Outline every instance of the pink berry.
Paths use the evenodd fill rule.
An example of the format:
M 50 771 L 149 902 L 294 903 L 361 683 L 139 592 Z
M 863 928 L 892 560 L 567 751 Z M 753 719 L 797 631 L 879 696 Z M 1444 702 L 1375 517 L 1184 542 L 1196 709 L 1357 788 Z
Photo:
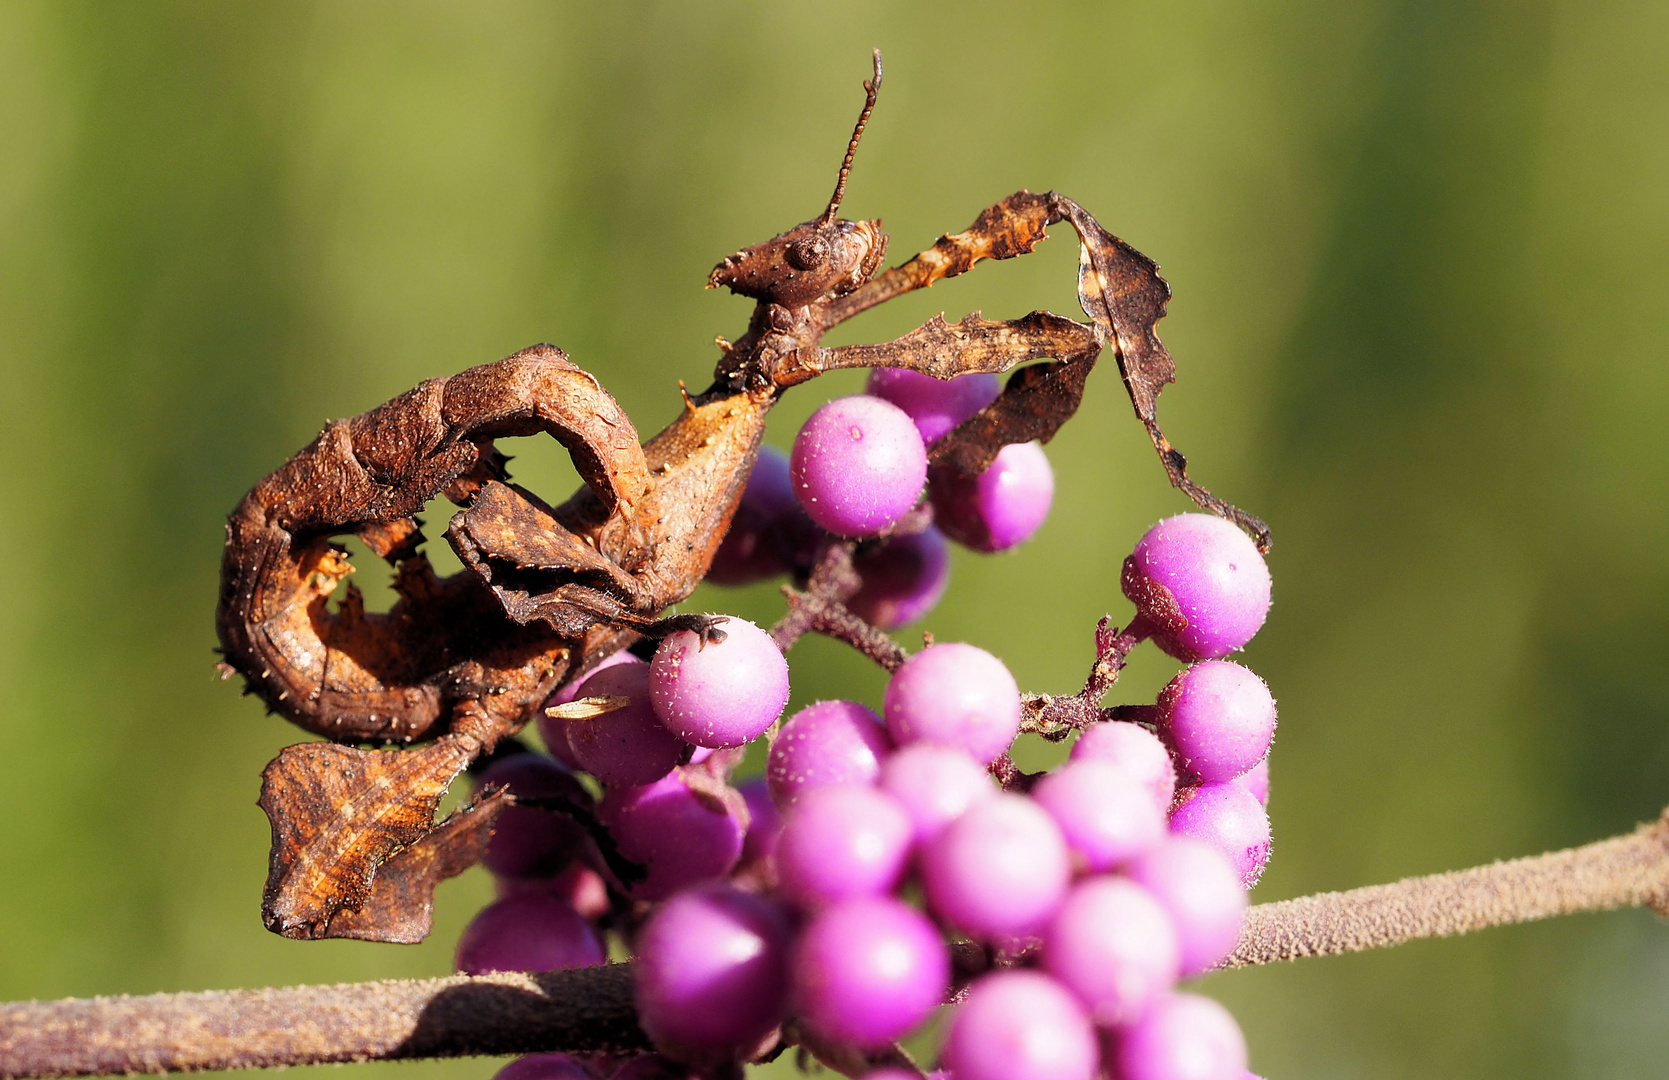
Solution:
M 761 446 L 730 527 L 715 554 L 705 580 L 722 585 L 743 585 L 784 573 L 811 563 L 822 532 L 800 509 L 790 476 L 788 456 L 769 445 Z
M 681 630 L 663 640 L 650 664 L 649 687 L 654 710 L 668 730 L 681 739 L 700 747 L 721 748 L 742 746 L 764 732 L 780 715 L 789 697 L 788 665 L 780 650 L 765 631 L 747 620 L 729 618 L 721 625 L 727 637 L 720 643 L 706 642 L 693 631 Z
M 989 771 L 965 751 L 955 747 L 919 742 L 895 751 L 881 763 L 879 786 L 897 799 L 911 817 L 917 842 L 930 841 L 970 807 L 995 797 L 998 789 Z
M 612 666 L 592 674 L 581 686 L 577 697 L 619 696 L 630 700 L 623 708 L 582 719 L 569 719 L 565 725 L 567 743 L 583 768 L 607 786 L 633 786 L 649 784 L 668 774 L 688 753 L 688 745 L 663 725 L 652 705 L 649 664 L 631 663 Z
M 682 1057 L 722 1057 L 752 1046 L 783 1019 L 787 999 L 788 922 L 770 901 L 720 884 L 679 894 L 658 907 L 637 935 L 634 969 L 639 1020 L 659 1048 Z
M 533 807 L 511 806 L 502 811 L 494 824 L 491 840 L 482 862 L 495 875 L 510 877 L 551 877 L 562 871 L 587 844 L 586 833 L 572 818 Z M 545 754 L 528 753 L 500 759 L 484 770 L 479 779 L 480 786 L 505 785 L 514 796 L 561 798 L 580 808 L 589 808 L 593 800 L 570 771 Z
M 792 968 L 795 1001 L 800 1015 L 821 1034 L 844 1045 L 868 1048 L 884 1047 L 918 1027 L 944 999 L 950 984 L 951 967 L 949 950 L 933 923 L 914 908 L 888 896 L 845 900 L 823 910 L 806 926 L 796 945 Z
M 891 749 L 891 740 L 880 717 L 873 710 L 853 701 L 823 701 L 809 706 L 792 715 L 783 725 L 772 744 L 767 761 L 766 774 L 770 792 L 779 805 L 787 806 L 808 790 L 833 784 L 872 784 L 877 778 L 882 760 Z
M 862 618 L 883 629 L 893 629 L 921 619 L 936 606 L 948 585 L 951 568 L 949 546 L 942 532 L 930 525 L 918 533 L 893 536 L 880 546 L 858 552 L 853 561 L 854 568 L 862 578 L 864 584 L 846 603 L 847 607 Z
M 1156 1002 L 1140 1019 L 1120 1031 L 1111 1050 L 1116 1080 L 1243 1080 L 1247 1062 L 1247 1050 L 1241 1030 L 1228 1010 L 1212 999 L 1196 994 L 1172 994 Z
M 920 858 L 921 876 L 930 909 L 948 922 L 975 937 L 992 940 L 1038 932 L 1057 909 L 1065 895 L 1071 876 L 1071 857 L 1058 827 L 1046 812 L 1028 797 L 1001 794 L 971 807 L 922 848 Z
M 1176 772 L 1170 754 L 1159 737 L 1137 723 L 1116 721 L 1096 724 L 1080 734 L 1072 749 L 1071 760 L 1104 760 L 1118 766 L 1141 783 L 1162 811 L 1168 813 L 1176 786 Z
M 565 900 L 549 894 L 530 893 L 499 900 L 479 912 L 460 937 L 456 953 L 456 969 L 469 975 L 497 971 L 545 971 L 599 965 L 607 958 L 593 928 Z
M 1228 660 L 1198 662 L 1177 675 L 1161 692 L 1158 699 L 1159 730 L 1173 748 L 1182 767 L 1191 777 L 1210 782 L 1230 780 L 1247 772 L 1267 755 L 1276 727 L 1276 705 L 1265 683 L 1249 669 Z
M 648 786 L 610 789 L 597 811 L 623 856 L 647 867 L 648 877 L 630 888 L 633 897 L 658 901 L 683 888 L 725 876 L 739 860 L 745 834 L 741 822 L 745 804 L 740 794 L 729 788 L 716 788 L 706 776 L 680 768 Z
M 1017 735 L 1021 718 L 1019 690 L 1014 678 L 1000 660 L 984 650 L 966 643 L 944 643 L 931 646 L 910 657 L 892 676 L 884 697 L 884 713 L 887 726 L 898 746 L 920 741 L 960 747 L 987 764 L 1002 756 Z
M 785 893 L 803 903 L 814 904 L 888 893 L 901 881 L 911 850 L 914 828 L 904 808 L 887 793 L 868 786 L 838 785 L 810 789 L 786 812 L 776 852 L 777 870 Z
M 1262 806 L 1244 785 L 1230 781 L 1202 784 L 1178 793 L 1179 804 L 1170 815 L 1170 831 L 1174 834 L 1194 837 L 1215 847 L 1233 864 L 1244 888 L 1249 889 L 1255 885 L 1267 863 L 1271 848 L 1271 831 L 1268 817 Z
M 1146 788 L 1117 765 L 1105 761 L 1083 760 L 1072 762 L 1044 778 L 1034 786 L 1031 797 L 1057 821 L 1068 844 L 1085 869 L 1095 872 L 1110 870 L 1160 843 L 1166 834 L 1166 820 Z
M 1209 969 L 1229 955 L 1237 943 L 1247 907 L 1247 897 L 1234 867 L 1219 851 L 1202 841 L 1175 835 L 1155 849 L 1135 859 L 1124 871 L 1129 877 L 1150 891 L 1170 914 L 1179 936 L 1183 977 L 1192 977 Z
M 1136 1020 L 1153 1000 L 1170 989 L 1179 978 L 1181 957 L 1179 937 L 1167 911 L 1151 893 L 1124 877 L 1097 876 L 1075 887 L 1051 921 L 1045 935 L 1044 967 L 1076 995 L 1098 1025 L 1126 1024 Z
M 796 493 L 807 514 L 825 529 L 842 537 L 875 536 L 889 529 L 914 507 L 926 479 L 926 451 L 915 425 L 901 409 L 879 398 L 860 395 L 838 399 L 823 406 L 810 417 L 795 439 L 790 465 Z
M 1238 781 L 1244 785 L 1258 800 L 1263 805 L 1267 808 L 1269 795 L 1269 764 L 1268 757 L 1266 756 L 1250 770 L 1238 777 Z
M 1000 395 L 1001 387 L 997 376 L 990 373 L 973 373 L 943 380 L 910 370 L 878 368 L 870 371 L 865 393 L 887 400 L 908 414 L 916 426 L 924 443 L 930 445 L 961 423 L 982 410 Z
M 1089 1080 L 1097 1074 L 1099 1055 L 1096 1035 L 1088 1017 L 1072 995 L 1055 980 L 1034 970 L 1008 969 L 981 977 L 972 987 L 951 1018 L 943 1052 L 944 1060 L 956 1080 Z
M 1180 514 L 1157 523 L 1140 540 L 1123 568 L 1122 588 L 1154 630 L 1153 639 L 1166 653 L 1186 661 L 1223 657 L 1244 647 L 1263 624 L 1270 604 L 1270 576 L 1266 562 L 1251 539 L 1233 524 L 1210 514 Z
M 547 715 L 542 707 L 537 716 L 537 727 L 549 753 L 568 768 L 579 771 L 584 769 L 570 747 L 567 738 L 565 720 Z M 585 674 L 569 681 L 548 698 L 544 708 L 568 703 L 578 696 L 581 685 L 592 675 L 603 669 L 623 664 L 644 662 L 627 650 L 621 649 L 601 661 Z
M 939 527 L 951 538 L 975 550 L 989 553 L 1008 550 L 1030 539 L 1046 521 L 1054 494 L 1054 477 L 1047 455 L 1038 442 L 1005 445 L 990 466 L 977 477 L 965 476 L 950 466 L 930 471 L 930 494 Z

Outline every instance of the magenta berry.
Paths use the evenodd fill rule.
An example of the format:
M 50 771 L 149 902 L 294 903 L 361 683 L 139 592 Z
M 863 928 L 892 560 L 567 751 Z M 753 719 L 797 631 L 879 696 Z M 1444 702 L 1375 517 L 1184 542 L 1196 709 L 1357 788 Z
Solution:
M 813 413 L 795 439 L 790 465 L 795 492 L 807 514 L 827 531 L 846 537 L 874 536 L 886 531 L 914 507 L 926 480 L 926 451 L 913 421 L 898 407 L 879 398 L 861 395 L 834 400 Z
M 1071 876 L 1071 858 L 1062 834 L 1048 813 L 1027 797 L 1004 793 L 971 807 L 922 848 L 920 857 L 921 875 L 930 909 L 964 932 L 989 941 L 1039 932 L 1064 898 Z
M 1262 806 L 1245 786 L 1233 781 L 1202 784 L 1179 793 L 1177 806 L 1170 815 L 1170 831 L 1174 834 L 1194 837 L 1215 847 L 1233 864 L 1243 886 L 1249 890 L 1257 882 L 1268 860 L 1271 848 L 1271 834 L 1268 816 Z
M 1045 969 L 1076 995 L 1098 1025 L 1127 1024 L 1137 1019 L 1153 1000 L 1171 988 L 1179 977 L 1181 960 L 1179 936 L 1167 911 L 1151 893 L 1126 878 L 1100 875 L 1073 888 L 1045 932 L 1044 961 Z
M 564 727 L 568 746 L 583 768 L 607 786 L 633 786 L 649 784 L 668 774 L 690 752 L 687 744 L 663 725 L 652 705 L 649 664 L 624 663 L 595 672 L 580 686 L 577 697 L 619 696 L 630 700 L 624 707 L 592 717 L 566 720 Z
M 1251 539 L 1233 524 L 1213 515 L 1181 514 L 1158 522 L 1140 539 L 1124 567 L 1122 589 L 1151 626 L 1155 642 L 1169 654 L 1186 661 L 1223 657 L 1244 647 L 1263 624 L 1270 604 L 1270 577 L 1266 562 Z
M 1243 1034 L 1229 1011 L 1211 998 L 1193 994 L 1173 994 L 1160 999 L 1140 1019 L 1118 1032 L 1112 1048 L 1113 1074 L 1118 1080 L 1242 1080 L 1246 1073 L 1247 1051 Z
M 741 823 L 745 802 L 734 789 L 717 789 L 704 778 L 679 768 L 651 785 L 610 790 L 598 808 L 598 814 L 613 836 L 622 856 L 647 866 L 648 878 L 630 887 L 632 897 L 658 901 L 681 889 L 724 876 L 740 859 L 745 832 Z
M 1129 877 L 1152 893 L 1170 914 L 1179 936 L 1183 978 L 1200 974 L 1227 956 L 1237 943 L 1248 902 L 1234 865 L 1214 847 L 1192 838 L 1174 836 L 1161 845 L 1133 861 L 1124 871 Z
M 586 843 L 586 833 L 572 818 L 531 807 L 512 806 L 502 810 L 494 824 L 491 840 L 482 862 L 495 875 L 514 877 L 551 877 L 562 871 Z M 528 752 L 496 761 L 479 776 L 480 786 L 505 785 L 513 796 L 561 798 L 580 808 L 590 807 L 592 798 L 569 771 L 547 755 Z
M 858 552 L 853 561 L 855 570 L 862 575 L 863 585 L 845 604 L 850 610 L 882 629 L 893 629 L 920 619 L 935 607 L 948 585 L 950 574 L 949 546 L 943 533 L 930 524 L 920 532 L 893 536 L 880 546 Z
M 1258 800 L 1267 809 L 1269 794 L 1269 762 L 1267 756 L 1238 778 L 1238 782 L 1244 785 Z
M 949 950 L 933 923 L 915 909 L 889 896 L 844 900 L 823 910 L 807 925 L 796 944 L 792 966 L 793 994 L 798 1013 L 824 1036 L 845 1045 L 867 1048 L 885 1047 L 914 1029 L 943 1001 L 950 984 L 951 967 Z
M 988 770 L 965 751 L 955 747 L 917 742 L 894 752 L 881 763 L 879 786 L 897 799 L 911 817 L 918 843 L 931 840 L 970 807 L 995 797 L 999 791 Z
M 919 741 L 959 747 L 987 764 L 1006 752 L 1018 732 L 1021 717 L 1018 685 L 1002 662 L 981 648 L 964 643 L 944 643 L 931 646 L 911 656 L 892 676 L 884 697 L 885 722 L 895 741 L 900 746 Z
M 572 751 L 567 739 L 565 720 L 546 715 L 545 708 L 570 702 L 578 695 L 580 687 L 590 676 L 604 669 L 622 664 L 643 662 L 624 648 L 605 658 L 584 675 L 571 680 L 549 697 L 537 714 L 537 727 L 549 753 L 569 769 L 580 770 L 584 768 Z
M 1096 1075 L 1099 1059 L 1097 1040 L 1091 1022 L 1072 994 L 1050 977 L 1032 970 L 1010 969 L 983 976 L 973 985 L 951 1019 L 944 1046 L 944 1061 L 956 1080 L 1089 1080 Z
M 1096 724 L 1081 733 L 1073 747 L 1071 760 L 1102 760 L 1115 764 L 1141 783 L 1161 810 L 1168 813 L 1174 795 L 1177 777 L 1170 754 L 1159 737 L 1147 729 L 1135 723 L 1114 721 Z
M 781 830 L 781 819 L 777 807 L 768 790 L 766 779 L 760 775 L 736 785 L 749 811 L 750 819 L 745 836 L 741 862 L 746 865 L 756 865 L 767 860 L 773 860 Z
M 789 926 L 782 913 L 768 900 L 725 886 L 716 885 L 679 894 L 659 907 L 638 933 L 634 973 L 640 1022 L 659 1048 L 683 1057 L 725 1057 L 752 1046 L 783 1019 L 788 987 L 787 973 Z
M 915 424 L 924 443 L 931 444 L 994 401 L 1002 393 L 997 375 L 989 373 L 972 373 L 944 381 L 911 370 L 878 368 L 870 371 L 865 393 L 887 400 L 905 412 Z
M 596 1080 L 595 1074 L 574 1058 L 560 1053 L 545 1053 L 521 1056 L 512 1061 L 497 1072 L 492 1080 Z
M 1166 817 L 1155 804 L 1148 789 L 1118 766 L 1106 761 L 1082 760 L 1070 763 L 1039 781 L 1032 790 L 1033 799 L 1053 817 L 1075 856 L 1089 871 L 1107 871 L 1161 843 L 1166 833 Z
M 1039 442 L 1009 444 L 1003 448 L 989 467 L 977 477 L 967 477 L 949 467 L 932 470 L 930 488 L 937 523 L 947 536 L 979 552 L 1005 551 L 1029 540 L 1047 520 L 1054 492 L 1054 476 L 1046 454 Z
M 461 936 L 456 951 L 456 969 L 469 975 L 497 971 L 547 971 L 604 964 L 607 956 L 593 929 L 572 906 L 559 897 L 546 893 L 528 893 L 496 901 L 478 913 Z
M 807 790 L 833 784 L 872 784 L 880 773 L 881 761 L 893 747 L 885 725 L 874 711 L 850 700 L 817 702 L 797 712 L 784 723 L 771 746 L 767 762 L 766 775 L 772 797 L 780 805 L 786 806 Z
M 902 878 L 911 850 L 914 829 L 906 810 L 887 793 L 869 786 L 839 785 L 810 789 L 785 813 L 776 853 L 778 875 L 787 894 L 802 903 L 814 904 L 889 893 Z
M 649 670 L 649 688 L 654 710 L 668 730 L 680 739 L 698 746 L 721 748 L 742 746 L 764 732 L 780 716 L 789 696 L 788 666 L 781 652 L 766 632 L 747 620 L 729 618 L 721 625 L 726 637 L 721 643 L 706 642 L 693 631 L 679 631 L 666 637 L 657 649 Z
M 821 531 L 805 514 L 795 497 L 787 455 L 773 446 L 761 446 L 730 527 L 715 554 L 705 580 L 722 585 L 743 585 L 784 573 L 812 561 Z
M 1276 727 L 1276 706 L 1267 686 L 1257 675 L 1237 663 L 1219 660 L 1196 663 L 1174 677 L 1158 697 L 1160 733 L 1167 739 L 1184 771 L 1194 778 L 1209 782 L 1230 780 L 1247 772 L 1266 756 Z

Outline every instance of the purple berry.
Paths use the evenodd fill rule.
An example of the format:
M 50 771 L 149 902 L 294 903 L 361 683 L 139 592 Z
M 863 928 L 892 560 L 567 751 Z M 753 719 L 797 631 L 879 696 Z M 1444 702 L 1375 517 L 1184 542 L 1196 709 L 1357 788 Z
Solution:
M 1137 859 L 1125 868 L 1125 874 L 1152 893 L 1171 915 L 1181 943 L 1182 977 L 1192 977 L 1209 969 L 1229 955 L 1237 943 L 1247 907 L 1247 898 L 1233 865 L 1215 849 L 1197 839 L 1174 837 Z
M 456 970 L 470 975 L 494 971 L 547 971 L 604 964 L 607 956 L 593 929 L 565 900 L 549 894 L 529 893 L 496 901 L 479 912 L 460 937 L 456 953 Z
M 1246 1070 L 1247 1050 L 1242 1032 L 1230 1012 L 1212 998 L 1193 994 L 1171 994 L 1157 1001 L 1141 1018 L 1119 1032 L 1111 1051 L 1115 1080 L 1242 1080 Z
M 990 940 L 1035 933 L 1049 920 L 1064 897 L 1071 877 L 1071 858 L 1060 830 L 1048 813 L 1028 798 L 1004 793 L 971 807 L 921 849 L 921 873 L 929 907 L 949 923 L 974 936 Z
M 1045 969 L 1076 995 L 1098 1025 L 1114 1025 L 1132 1023 L 1154 999 L 1171 988 L 1179 977 L 1181 956 L 1179 938 L 1169 914 L 1154 896 L 1127 878 L 1104 876 L 1090 879 L 1074 888 L 1050 923 L 1045 935 L 1044 958 Z
M 496 895 L 501 899 L 536 893 L 557 897 L 576 909 L 581 916 L 589 921 L 597 921 L 611 909 L 607 884 L 595 870 L 581 862 L 575 862 L 553 877 L 538 878 L 497 876 L 494 880 Z
M 799 506 L 790 476 L 788 456 L 779 449 L 762 445 L 729 528 L 715 555 L 705 579 L 719 585 L 743 585 L 784 573 L 811 562 L 822 533 Z
M 1263 557 L 1250 538 L 1230 522 L 1207 514 L 1182 514 L 1161 521 L 1145 533 L 1124 565 L 1123 590 L 1154 630 L 1154 641 L 1168 654 L 1185 661 L 1223 657 L 1244 647 L 1262 626 L 1270 605 L 1270 575 Z
M 1198 662 L 1178 674 L 1161 692 L 1158 699 L 1159 730 L 1172 746 L 1182 767 L 1190 776 L 1203 781 L 1226 781 L 1247 772 L 1266 756 L 1276 727 L 1276 705 L 1265 683 L 1250 670 L 1228 660 Z
M 823 903 L 890 892 L 902 878 L 911 850 L 914 828 L 904 808 L 889 795 L 871 786 L 839 785 L 807 790 L 785 815 L 776 855 L 779 878 L 787 894 L 804 903 Z
M 532 807 L 510 806 L 501 812 L 494 825 L 491 840 L 482 862 L 495 875 L 514 877 L 551 877 L 563 870 L 585 845 L 587 834 L 572 818 Z M 582 808 L 591 806 L 591 797 L 568 770 L 551 758 L 541 754 L 527 753 L 495 761 L 479 778 L 480 785 L 506 785 L 513 796 L 563 798 Z
M 1038 442 L 1005 445 L 990 466 L 977 477 L 965 476 L 950 465 L 930 471 L 930 497 L 935 509 L 935 521 L 947 536 L 972 549 L 988 553 L 1008 550 L 1028 540 L 1041 528 L 1049 513 L 1054 491 L 1054 477 L 1047 455 Z
M 1088 1017 L 1072 995 L 1055 980 L 1036 971 L 1013 969 L 983 976 L 972 987 L 950 1020 L 942 1055 L 955 1080 L 1090 1080 L 1097 1072 L 1099 1057 L 1096 1035 Z
M 796 946 L 792 967 L 794 998 L 800 1015 L 821 1034 L 844 1045 L 866 1048 L 884 1047 L 918 1027 L 944 999 L 950 984 L 950 952 L 932 922 L 914 908 L 889 897 L 846 899 L 823 910 L 805 927 Z
M 687 745 L 663 725 L 653 707 L 649 664 L 627 662 L 593 673 L 581 686 L 577 697 L 618 696 L 629 698 L 629 704 L 617 710 L 584 719 L 568 719 L 565 724 L 567 743 L 583 768 L 608 787 L 647 785 L 667 775 L 690 752 Z
M 911 417 L 925 445 L 933 443 L 961 423 L 982 410 L 1001 394 L 1001 386 L 996 375 L 989 373 L 972 373 L 945 380 L 904 369 L 871 369 L 865 393 L 887 400 Z
M 1098 759 L 1072 762 L 1036 783 L 1031 797 L 1054 818 L 1072 851 L 1081 859 L 1084 867 L 1093 872 L 1109 870 L 1159 844 L 1166 834 L 1166 817 L 1153 802 L 1150 791 L 1118 766 Z
M 608 1080 L 700 1080 L 702 1070 L 655 1053 L 640 1053 L 628 1057 L 609 1075 Z
M 568 768 L 575 770 L 584 770 L 567 741 L 565 720 L 546 715 L 544 709 L 572 701 L 578 694 L 580 686 L 593 674 L 606 668 L 628 663 L 643 663 L 639 659 L 623 648 L 602 660 L 583 676 L 572 679 L 549 697 L 537 714 L 537 727 L 549 753 Z
M 916 505 L 926 479 L 926 452 L 916 427 L 905 412 L 881 398 L 860 395 L 838 399 L 815 411 L 795 438 L 790 466 L 796 494 L 808 515 L 825 529 L 842 537 L 875 536 L 889 529 Z
M 750 822 L 745 836 L 741 860 L 743 864 L 754 865 L 774 858 L 781 830 L 781 819 L 776 804 L 770 795 L 765 777 L 757 776 L 738 784 L 737 789 L 742 796 L 750 814 Z
M 649 876 L 629 889 L 634 898 L 658 901 L 685 887 L 726 875 L 740 858 L 744 835 L 740 817 L 746 806 L 739 793 L 716 783 L 701 769 L 678 769 L 652 784 L 640 787 L 611 789 L 597 809 L 600 818 L 608 828 L 623 856 L 646 866 Z
M 662 640 L 650 665 L 649 686 L 655 712 L 669 731 L 685 741 L 701 747 L 722 748 L 742 746 L 764 732 L 778 719 L 789 697 L 788 665 L 780 650 L 765 631 L 747 620 L 729 618 L 723 625 L 725 641 L 707 644 L 694 631 L 679 631 Z
M 1242 784 L 1258 799 L 1259 803 L 1267 808 L 1269 793 L 1269 762 L 1267 756 L 1238 778 L 1238 782 Z
M 766 774 L 771 794 L 780 807 L 789 805 L 807 790 L 833 784 L 873 784 L 879 774 L 881 761 L 891 749 L 891 740 L 878 714 L 859 703 L 847 701 L 822 701 L 809 706 L 792 715 L 783 725 L 769 751 Z
M 595 1074 L 574 1058 L 562 1053 L 544 1053 L 526 1055 L 516 1058 L 497 1072 L 492 1080 L 596 1080 Z
M 1244 785 L 1230 781 L 1202 784 L 1178 793 L 1179 804 L 1170 814 L 1170 831 L 1174 834 L 1194 837 L 1211 845 L 1227 857 L 1234 866 L 1243 887 L 1249 889 L 1256 884 L 1270 856 L 1271 836 L 1269 819 L 1261 804 Z
M 1071 757 L 1072 761 L 1101 760 L 1117 765 L 1142 784 L 1162 811 L 1168 813 L 1176 786 L 1176 772 L 1170 754 L 1159 737 L 1147 729 L 1135 723 L 1114 721 L 1097 724 L 1081 733 L 1073 747 Z
M 1003 663 L 987 651 L 965 643 L 935 644 L 910 657 L 892 676 L 883 699 L 886 724 L 898 746 L 920 741 L 963 748 L 984 764 L 994 761 L 1006 751 L 1018 733 L 1021 716 L 1019 687 Z
M 911 817 L 918 844 L 930 841 L 971 806 L 995 797 L 999 792 L 988 770 L 962 749 L 930 743 L 915 743 L 894 752 L 881 763 L 879 786 L 897 799 Z
M 727 1056 L 752 1047 L 783 1019 L 788 988 L 787 955 L 790 933 L 785 916 L 766 899 L 725 886 L 715 885 L 673 896 L 653 913 L 638 934 L 634 973 L 639 1021 L 658 1047 L 681 1057 Z
M 948 585 L 950 574 L 949 546 L 943 533 L 930 524 L 920 532 L 890 537 L 883 545 L 858 552 L 853 561 L 854 568 L 862 578 L 864 584 L 846 603 L 847 607 L 862 618 L 883 629 L 893 629 L 920 619 L 935 607 Z

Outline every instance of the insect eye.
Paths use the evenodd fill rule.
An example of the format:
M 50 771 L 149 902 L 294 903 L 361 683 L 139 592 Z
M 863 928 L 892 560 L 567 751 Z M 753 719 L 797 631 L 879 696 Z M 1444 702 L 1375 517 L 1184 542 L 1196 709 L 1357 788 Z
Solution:
M 812 236 L 794 242 L 787 247 L 786 260 L 797 270 L 808 271 L 820 266 L 828 256 L 828 243 L 820 236 Z

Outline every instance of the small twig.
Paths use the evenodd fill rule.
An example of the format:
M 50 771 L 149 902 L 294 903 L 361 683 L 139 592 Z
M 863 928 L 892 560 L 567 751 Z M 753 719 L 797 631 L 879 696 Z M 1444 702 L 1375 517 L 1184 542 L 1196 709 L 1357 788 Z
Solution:
M 1407 879 L 1397 882 L 1251 907 L 1236 951 L 1221 967 L 1242 967 L 1310 956 L 1333 955 L 1388 947 L 1423 938 L 1452 936 L 1494 926 L 1527 922 L 1562 915 L 1645 905 L 1669 918 L 1669 813 L 1629 834 L 1566 850 L 1454 872 Z
M 1023 717 L 1021 730 L 1039 734 L 1053 741 L 1063 740 L 1073 731 L 1086 729 L 1096 723 L 1111 719 L 1126 719 L 1121 715 L 1101 708 L 1101 702 L 1116 682 L 1132 650 L 1152 633 L 1148 624 L 1139 616 L 1121 631 L 1114 632 L 1110 616 L 1103 616 L 1096 629 L 1096 657 L 1083 687 L 1077 694 L 1057 696 L 1027 693 L 1022 699 Z
M 889 672 L 896 671 L 909 654 L 885 633 L 846 608 L 843 603 L 861 588 L 862 578 L 852 567 L 853 541 L 830 543 L 820 556 L 803 592 L 785 584 L 782 591 L 790 609 L 769 631 L 773 640 L 785 654 L 805 633 L 816 632 L 849 644 Z

